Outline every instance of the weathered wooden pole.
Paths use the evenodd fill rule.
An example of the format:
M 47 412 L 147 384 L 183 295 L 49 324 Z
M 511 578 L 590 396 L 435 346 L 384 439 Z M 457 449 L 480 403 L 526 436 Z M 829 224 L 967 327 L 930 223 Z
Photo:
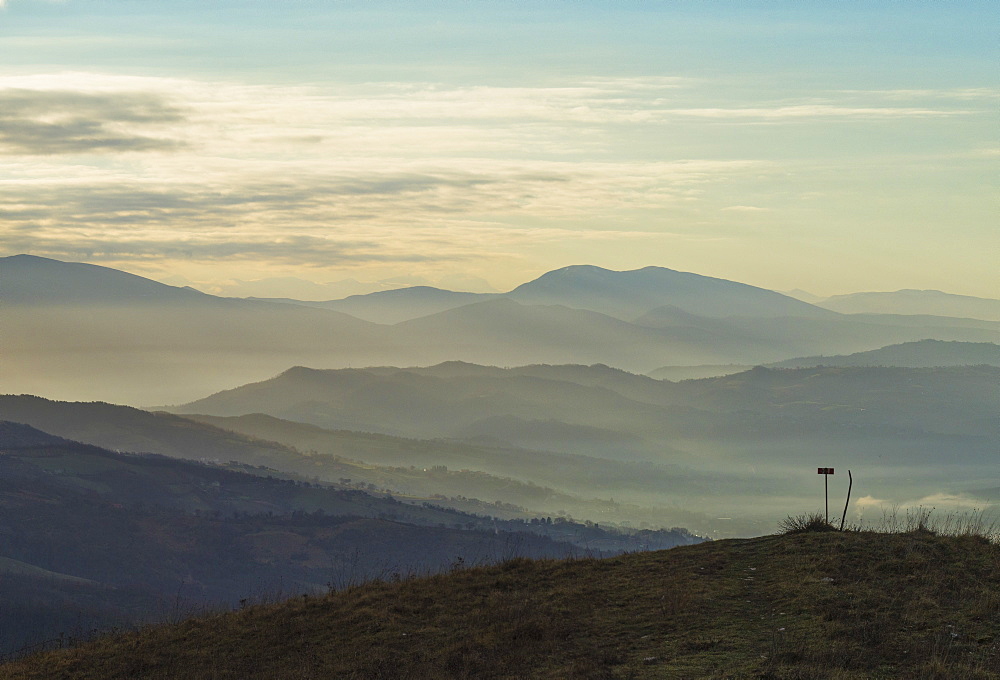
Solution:
M 850 470 L 848 471 L 849 477 L 849 487 L 843 515 L 840 527 L 840 531 L 843 531 L 847 510 L 848 512 L 849 503 L 853 481 L 852 475 Z

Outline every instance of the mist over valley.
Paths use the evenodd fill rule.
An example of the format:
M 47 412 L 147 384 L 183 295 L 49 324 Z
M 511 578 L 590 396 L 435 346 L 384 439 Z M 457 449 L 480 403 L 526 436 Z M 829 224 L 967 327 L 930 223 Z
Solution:
M 471 294 L 416 287 L 322 303 L 222 298 L 101 267 L 21 255 L 0 259 L 4 394 L 0 396 L 0 568 L 7 594 L 0 650 L 17 655 L 50 644 L 57 633 L 84 639 L 95 633 L 301 594 L 304 601 L 376 579 L 398 580 L 524 558 L 588 559 L 771 533 L 782 519 L 824 503 L 815 469 L 832 466 L 834 522 L 849 469 L 854 481 L 844 520 L 857 524 L 929 507 L 961 512 L 991 506 L 1000 483 L 993 470 L 1000 441 L 1000 323 L 989 318 L 836 312 L 753 286 L 652 267 L 622 273 L 590 266 L 563 268 L 502 294 Z
M 765 532 L 789 509 L 816 504 L 816 467 L 826 464 L 859 472 L 852 517 L 896 504 L 943 503 L 965 508 L 980 503 L 973 493 L 997 450 L 1000 403 L 1000 322 L 966 317 L 836 312 L 754 286 L 656 267 L 620 272 L 589 266 L 565 267 L 501 294 L 472 294 L 420 287 L 358 295 L 327 303 L 221 298 L 97 266 L 22 255 L 0 259 L 0 291 L 5 303 L 3 374 L 11 396 L 2 398 L 0 416 L 66 438 L 118 450 L 151 452 L 178 458 L 262 465 L 332 483 L 349 478 L 384 490 L 467 505 L 505 503 L 532 513 L 649 527 L 683 526 L 709 537 Z M 226 438 L 177 438 L 192 422 L 169 419 L 165 411 L 278 446 L 274 451 L 220 448 Z

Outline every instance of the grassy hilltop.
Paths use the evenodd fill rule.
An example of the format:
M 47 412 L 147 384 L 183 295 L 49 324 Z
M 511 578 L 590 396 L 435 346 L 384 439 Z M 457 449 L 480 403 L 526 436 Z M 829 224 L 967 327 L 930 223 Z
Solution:
M 456 678 L 1000 678 L 1000 547 L 976 536 L 950 537 L 919 530 L 907 533 L 809 532 L 716 542 L 601 560 L 535 561 L 516 559 L 491 568 L 456 568 L 449 574 L 391 582 L 373 582 L 321 597 L 305 597 L 103 638 L 76 648 L 52 652 L 0 666 L 1 678 L 157 679 Z

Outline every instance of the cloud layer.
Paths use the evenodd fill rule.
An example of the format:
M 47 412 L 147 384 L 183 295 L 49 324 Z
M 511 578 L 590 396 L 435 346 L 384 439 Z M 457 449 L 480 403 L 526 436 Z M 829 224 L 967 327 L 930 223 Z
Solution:
M 94 94 L 66 91 L 37 91 L 11 88 L 0 91 L 0 153 L 11 155 L 43 155 L 162 150 L 176 149 L 180 144 L 173 140 L 148 136 L 137 132 L 181 121 L 180 112 L 156 95 L 135 93 L 113 94 Z
M 586 243 L 613 242 L 629 257 L 642 258 L 652 244 L 707 243 L 776 231 L 810 214 L 803 205 L 837 193 L 824 185 L 840 165 L 861 171 L 857 156 L 843 161 L 843 147 L 828 142 L 832 125 L 867 150 L 888 143 L 871 132 L 884 121 L 924 130 L 957 119 L 978 120 L 993 93 L 985 91 L 867 93 L 827 92 L 823 99 L 747 102 L 714 95 L 711 83 L 685 78 L 584 78 L 555 85 L 504 87 L 389 82 L 316 86 L 270 86 L 188 79 L 65 73 L 0 78 L 0 250 L 106 262 L 253 262 L 268 266 L 412 265 L 411 270 L 465 261 L 469 275 L 487 259 L 514 261 L 528 253 L 559 253 L 582 261 L 602 249 Z M 796 141 L 783 145 L 781 134 L 761 137 L 754 130 L 759 124 L 786 125 Z

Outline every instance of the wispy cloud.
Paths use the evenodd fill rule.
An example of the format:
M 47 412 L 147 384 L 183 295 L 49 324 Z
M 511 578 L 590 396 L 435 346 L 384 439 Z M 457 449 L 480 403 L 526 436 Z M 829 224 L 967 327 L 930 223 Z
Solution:
M 864 90 L 840 90 L 836 94 L 853 96 L 864 100 L 881 99 L 904 101 L 909 100 L 928 100 L 945 101 L 950 100 L 967 101 L 1000 99 L 1000 90 L 985 87 L 977 88 L 910 89 Z
M 727 108 L 703 108 L 671 109 L 666 112 L 677 115 L 702 118 L 723 119 L 811 119 L 815 118 L 830 119 L 885 119 L 966 115 L 974 112 L 970 110 L 937 109 L 910 107 L 858 107 L 821 104 L 801 104 L 786 106 Z
M 92 94 L 63 91 L 39 91 L 19 89 L 0 89 L 0 152 L 15 155 L 44 155 L 177 149 L 181 144 L 176 140 L 152 137 L 137 131 L 181 120 L 180 111 L 158 95 L 137 93 L 109 94 Z
M 724 226 L 740 216 L 763 212 L 754 189 L 767 179 L 811 172 L 791 161 L 738 155 L 723 144 L 707 145 L 721 122 L 781 124 L 946 119 L 966 112 L 916 101 L 872 103 L 853 93 L 840 102 L 803 101 L 731 106 L 710 102 L 706 83 L 682 78 L 594 78 L 534 87 L 446 86 L 430 83 L 368 83 L 319 86 L 284 86 L 83 73 L 0 77 L 0 250 L 74 259 L 149 262 L 159 257 L 209 262 L 244 260 L 330 265 L 345 262 L 456 262 L 482 258 L 484 252 L 512 258 L 528 246 L 557 250 L 560 243 L 586 244 L 590 240 L 644 243 L 654 232 L 668 238 L 728 238 Z M 700 131 L 705 137 L 695 148 L 712 150 L 700 159 L 687 156 L 687 137 Z
M 614 219 L 614 211 L 658 208 L 684 202 L 700 185 L 730 174 L 762 171 L 760 165 L 748 162 L 616 163 L 501 162 L 480 160 L 473 163 L 414 164 L 408 169 L 388 170 L 334 163 L 316 167 L 311 162 L 295 163 L 261 161 L 232 174 L 223 167 L 210 167 L 195 181 L 124 181 L 113 174 L 85 174 L 56 181 L 7 182 L 0 196 L 0 249 L 10 252 L 24 251 L 86 259 L 140 257 L 158 251 L 167 256 L 203 260 L 257 256 L 320 265 L 334 264 L 346 259 L 402 262 L 466 257 L 482 251 L 484 244 L 498 248 L 570 238 L 642 238 L 642 231 L 597 229 L 594 225 L 572 228 L 517 228 L 517 221 L 549 217 L 551 223 L 572 223 L 582 217 Z M 183 163 L 183 158 L 166 158 L 156 169 L 174 174 L 164 163 Z
M 7 144 L 28 153 L 37 148 L 44 151 L 45 132 L 52 132 L 56 151 L 95 148 L 168 146 L 183 141 L 208 157 L 325 154 L 399 157 L 456 154 L 577 155 L 613 152 L 623 131 L 646 125 L 667 126 L 682 120 L 755 121 L 853 121 L 964 116 L 978 112 L 972 109 L 926 106 L 859 105 L 857 92 L 842 95 L 852 101 L 787 101 L 749 106 L 691 106 L 700 96 L 690 90 L 698 82 L 681 78 L 594 78 L 556 86 L 514 87 L 446 87 L 432 83 L 367 83 L 333 88 L 249 85 L 163 78 L 127 77 L 88 73 L 68 73 L 51 75 L 0 78 L 0 93 L 5 93 L 3 110 L 10 130 Z

